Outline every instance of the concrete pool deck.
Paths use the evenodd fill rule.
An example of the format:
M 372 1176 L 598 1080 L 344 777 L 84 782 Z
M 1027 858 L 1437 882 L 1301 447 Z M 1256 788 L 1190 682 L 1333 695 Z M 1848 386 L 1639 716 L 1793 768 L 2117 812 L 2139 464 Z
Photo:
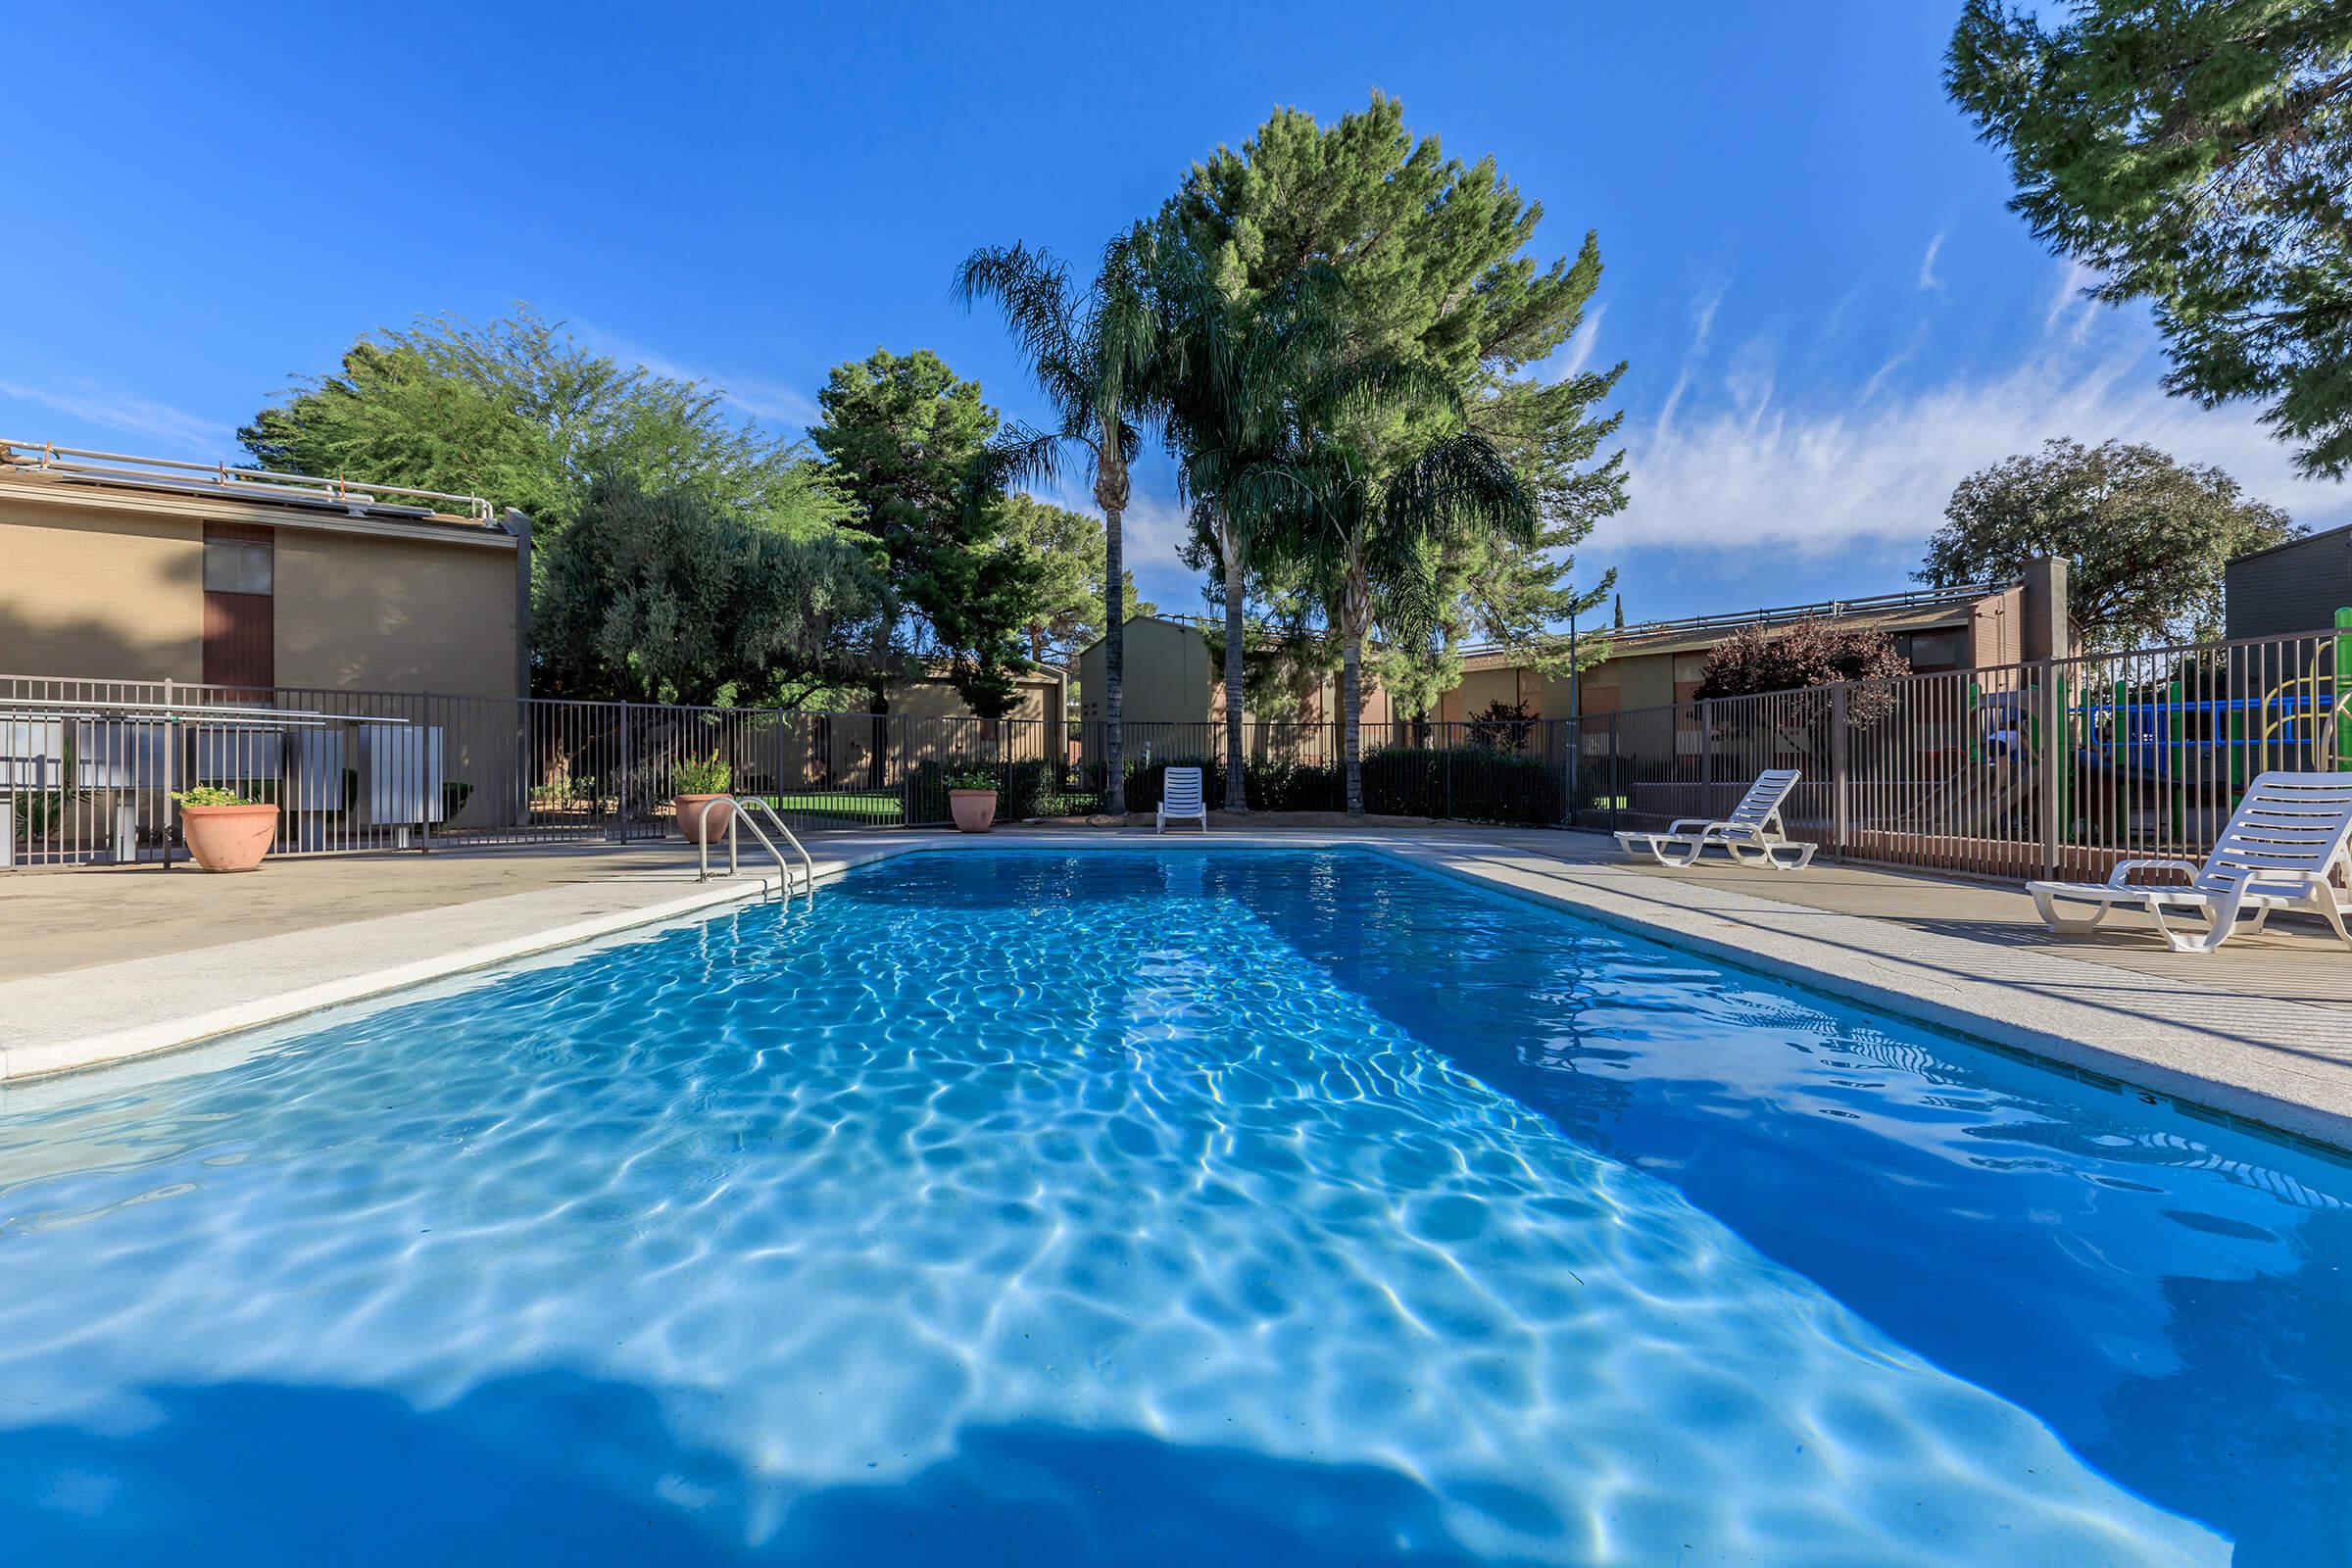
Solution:
M 1827 862 L 1796 874 L 1724 866 L 1677 872 L 1626 860 L 1600 836 L 1541 830 L 1431 826 L 1251 828 L 1212 834 L 1221 846 L 1357 844 L 1432 871 L 1569 909 L 1832 993 L 2345 1148 L 2352 1139 L 2352 954 L 2313 928 L 2284 924 L 2209 956 L 2171 954 L 2138 920 L 2080 939 L 2050 937 L 2017 890 Z M 676 843 L 282 860 L 245 878 L 132 869 L 0 877 L 0 1083 L 136 1056 L 776 892 L 775 874 L 698 884 L 690 853 Z M 982 838 L 905 830 L 824 835 L 808 842 L 822 876 L 911 850 L 957 852 L 1004 846 L 1176 844 L 1134 828 L 1024 827 Z

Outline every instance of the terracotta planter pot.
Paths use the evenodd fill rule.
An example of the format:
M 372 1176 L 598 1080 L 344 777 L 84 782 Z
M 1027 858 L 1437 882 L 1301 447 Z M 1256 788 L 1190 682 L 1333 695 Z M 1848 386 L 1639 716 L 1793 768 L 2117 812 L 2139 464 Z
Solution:
M 256 870 L 273 843 L 280 810 L 275 804 L 222 806 L 189 806 L 180 808 L 180 832 L 191 857 L 208 872 L 242 872 Z
M 996 790 L 952 789 L 949 793 L 952 814 L 957 828 L 964 833 L 983 833 L 989 831 L 995 819 L 999 798 Z
M 715 794 L 681 794 L 673 797 L 672 803 L 681 836 L 690 844 L 720 844 L 725 841 L 734 812 L 732 798 Z

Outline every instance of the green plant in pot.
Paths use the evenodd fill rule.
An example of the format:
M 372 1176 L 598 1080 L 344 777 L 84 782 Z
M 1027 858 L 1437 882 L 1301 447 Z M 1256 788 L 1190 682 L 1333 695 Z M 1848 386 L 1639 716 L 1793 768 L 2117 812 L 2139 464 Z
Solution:
M 691 844 L 713 844 L 725 841 L 733 817 L 734 804 L 728 793 L 732 783 L 732 766 L 720 753 L 713 751 L 708 757 L 682 757 L 671 767 L 672 805 L 681 835 Z
M 957 828 L 964 833 L 986 833 L 993 826 L 999 804 L 999 772 L 995 769 L 963 764 L 950 767 L 945 775 L 952 816 Z
M 179 808 L 180 834 L 194 860 L 209 872 L 250 871 L 258 868 L 275 839 L 280 809 L 275 803 L 251 801 L 232 791 L 208 784 L 173 793 L 172 799 Z

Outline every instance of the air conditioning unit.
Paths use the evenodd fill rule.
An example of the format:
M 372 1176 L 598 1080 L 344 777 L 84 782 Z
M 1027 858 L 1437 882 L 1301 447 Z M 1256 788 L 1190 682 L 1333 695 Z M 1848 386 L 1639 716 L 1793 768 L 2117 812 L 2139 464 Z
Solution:
M 441 727 L 361 722 L 355 727 L 359 797 L 356 808 L 360 825 L 397 827 L 436 824 L 444 821 L 445 733 Z

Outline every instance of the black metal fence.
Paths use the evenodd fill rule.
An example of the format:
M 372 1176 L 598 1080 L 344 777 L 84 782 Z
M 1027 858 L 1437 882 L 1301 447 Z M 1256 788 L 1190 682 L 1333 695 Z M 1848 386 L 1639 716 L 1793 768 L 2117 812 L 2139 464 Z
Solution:
M 1587 715 L 1583 721 L 1529 719 L 1363 725 L 1360 738 L 1365 809 L 1377 815 L 1604 829 L 1724 815 L 1756 774 L 1772 766 L 1803 771 L 1788 811 L 1791 831 L 1848 858 L 2000 875 L 2098 874 L 2122 858 L 2202 856 L 2254 773 L 2274 769 L 2352 771 L 2352 611 L 2333 632 L 2087 657 Z M 669 832 L 682 764 L 724 763 L 731 793 L 764 797 L 797 831 L 945 824 L 951 778 L 979 770 L 1000 788 L 1004 820 L 1098 812 L 1106 788 L 1100 725 L 861 712 L 800 712 L 630 704 L 0 677 L 0 867 L 169 858 L 176 835 L 172 793 L 207 783 L 281 806 L 276 853 L 657 838 Z M 1263 810 L 1339 812 L 1347 806 L 1342 727 L 1323 722 L 1244 725 L 1248 804 Z M 1169 765 L 1200 766 L 1211 806 L 1230 802 L 1223 723 L 1127 723 L 1123 748 L 1127 808 L 1152 810 Z
M 1057 720 L 794 711 L 284 688 L 250 690 L 181 684 L 0 676 L 0 867 L 168 859 L 176 853 L 175 793 L 206 785 L 281 807 L 275 854 L 659 838 L 670 832 L 681 765 L 723 763 L 730 793 L 764 797 L 797 831 L 946 824 L 950 778 L 979 770 L 998 783 L 1006 820 L 1099 812 L 1106 797 L 1099 739 Z M 1364 731 L 1366 808 L 1381 813 L 1556 825 L 1567 813 L 1565 725 L 1425 725 Z M 1259 809 L 1343 810 L 1342 733 L 1332 724 L 1251 724 L 1246 734 L 1250 800 Z M 1127 806 L 1151 810 L 1168 765 L 1202 765 L 1212 806 L 1226 800 L 1222 725 L 1127 725 Z
M 1999 876 L 2103 876 L 2122 859 L 2203 857 L 2253 776 L 2265 771 L 2352 771 L 2352 611 L 2335 632 L 2132 651 L 1649 708 L 1589 717 L 1582 736 L 1576 823 L 1593 827 L 1657 827 L 1679 816 L 1722 817 L 1757 773 L 1776 766 L 1803 772 L 1786 812 L 1790 831 L 1849 859 Z

